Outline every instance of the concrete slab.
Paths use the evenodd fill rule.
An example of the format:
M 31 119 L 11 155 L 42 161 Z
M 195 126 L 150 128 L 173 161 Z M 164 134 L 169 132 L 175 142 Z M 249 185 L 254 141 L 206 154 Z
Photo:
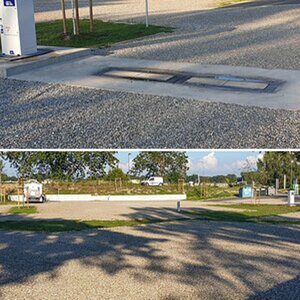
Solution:
M 279 69 L 271 70 L 256 68 L 227 66 L 221 65 L 208 65 L 159 61 L 95 56 L 87 57 L 28 71 L 21 74 L 10 76 L 11 78 L 30 81 L 35 81 L 51 83 L 57 83 L 81 87 L 146 94 L 165 96 L 170 96 L 195 99 L 203 101 L 210 101 L 239 104 L 241 105 L 265 107 L 279 109 L 300 110 L 300 71 L 282 70 Z M 204 74 L 224 74 L 224 76 L 233 76 L 262 78 L 269 81 L 276 80 L 284 83 L 272 93 L 254 93 L 243 91 L 230 91 L 178 84 L 174 84 L 161 82 L 149 82 L 101 76 L 95 75 L 108 68 L 151 68 L 181 72 L 189 72 L 200 76 Z
M 85 48 L 70 48 L 46 46 L 39 46 L 39 49 L 49 49 L 52 51 L 38 56 L 31 56 L 27 58 L 15 60 L 9 60 L 5 57 L 0 57 L 0 78 L 6 78 L 13 75 L 32 70 L 37 68 L 44 67 L 57 63 L 69 61 L 77 58 L 81 58 L 90 54 L 92 50 Z

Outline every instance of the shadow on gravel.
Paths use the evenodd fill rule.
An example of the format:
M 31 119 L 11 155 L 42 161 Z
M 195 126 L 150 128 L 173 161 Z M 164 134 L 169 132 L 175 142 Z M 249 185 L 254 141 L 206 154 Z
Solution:
M 295 12 L 295 5 L 278 5 L 273 7 L 257 7 L 257 9 L 244 9 L 240 7 L 226 8 L 219 8 L 186 13 L 173 13 L 151 16 L 152 23 L 180 28 L 180 30 L 171 34 L 154 36 L 142 40 L 122 44 L 112 47 L 112 49 L 128 49 L 124 56 L 134 57 L 138 54 L 140 58 L 167 60 L 178 60 L 214 64 L 229 64 L 267 68 L 294 69 L 299 70 L 300 64 L 295 65 L 298 47 L 299 17 Z M 130 54 L 129 49 L 134 49 Z M 142 21 L 141 17 L 136 21 Z M 281 14 L 285 14 L 284 18 Z
M 176 222 L 110 230 L 90 230 L 78 232 L 44 233 L 9 231 L 0 230 L 0 285 L 19 283 L 24 283 L 36 275 L 46 274 L 50 279 L 59 275 L 58 269 L 71 260 L 76 260 L 86 267 L 96 268 L 107 275 L 112 276 L 126 269 L 130 278 L 134 277 L 145 283 L 149 282 L 148 274 L 155 274 L 155 278 L 162 280 L 166 277 L 171 276 L 175 282 L 182 283 L 197 291 L 199 298 L 204 285 L 208 287 L 220 298 L 230 295 L 233 297 L 265 295 L 260 292 L 269 288 L 269 296 L 275 294 L 280 288 L 284 286 L 283 281 L 292 278 L 291 285 L 299 283 L 299 272 L 300 266 L 299 251 L 300 231 L 299 227 L 283 227 L 241 223 L 196 221 Z M 159 216 L 161 210 L 150 208 L 145 209 L 153 215 Z M 293 295 L 294 289 L 285 288 L 285 297 Z M 135 218 L 136 214 L 127 215 L 128 218 Z M 31 217 L 23 217 L 28 221 Z M 139 216 L 142 212 L 136 211 Z M 142 258 L 143 263 L 139 263 Z
M 297 277 L 293 279 L 283 283 L 276 285 L 272 288 L 266 291 L 262 292 L 260 292 L 254 295 L 249 297 L 248 300 L 259 300 L 272 299 L 277 300 L 292 299 L 296 300 L 300 298 L 300 276 L 297 276 Z

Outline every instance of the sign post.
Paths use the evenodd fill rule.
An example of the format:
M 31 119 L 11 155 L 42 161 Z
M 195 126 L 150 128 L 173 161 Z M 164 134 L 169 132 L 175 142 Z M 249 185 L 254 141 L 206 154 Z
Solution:
M 146 1 L 146 27 L 149 27 L 149 13 L 148 0 L 144 0 Z

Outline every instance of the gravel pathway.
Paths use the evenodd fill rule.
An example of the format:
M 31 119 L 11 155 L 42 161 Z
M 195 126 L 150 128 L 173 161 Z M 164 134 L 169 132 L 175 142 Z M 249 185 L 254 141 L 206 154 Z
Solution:
M 0 299 L 156 299 L 298 299 L 300 282 L 299 276 L 300 262 L 300 234 L 299 227 L 285 227 L 239 223 L 232 223 L 197 221 L 188 221 L 176 223 L 151 225 L 133 228 L 121 228 L 110 230 L 97 230 L 52 234 L 6 231 L 0 230 Z
M 300 112 L 285 111 L 218 103 L 203 102 L 196 100 L 181 99 L 116 92 L 103 91 L 12 80 L 0 80 L 0 148 L 134 148 L 283 148 L 298 148 L 300 140 Z

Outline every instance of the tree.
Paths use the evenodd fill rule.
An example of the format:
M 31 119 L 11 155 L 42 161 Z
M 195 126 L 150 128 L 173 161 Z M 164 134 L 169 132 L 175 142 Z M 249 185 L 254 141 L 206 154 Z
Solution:
M 106 179 L 109 180 L 114 180 L 118 178 L 123 179 L 121 180 L 126 180 L 128 178 L 126 174 L 124 173 L 122 169 L 118 168 L 114 168 L 110 170 L 107 175 Z
M 257 165 L 258 172 L 260 177 L 261 184 L 275 185 L 276 178 L 281 179 L 281 183 L 285 174 L 291 184 L 293 178 L 297 178 L 300 174 L 300 169 L 298 165 L 300 158 L 299 152 L 290 152 L 284 151 L 286 152 L 280 151 L 282 152 L 265 152 L 264 157 L 258 160 Z
M 95 178 L 106 175 L 106 167 L 115 167 L 119 160 L 114 156 L 115 152 L 8 152 L 1 154 L 2 158 L 9 161 L 12 166 L 17 169 L 19 176 L 24 177 L 34 177 L 40 179 L 48 178 L 62 180 L 70 180 L 86 178 L 86 177 Z
M 131 171 L 132 175 L 145 175 L 146 177 L 155 176 L 160 176 L 164 177 L 172 182 L 176 181 L 180 178 L 186 178 L 186 173 L 188 169 L 187 165 L 188 163 L 188 158 L 185 152 L 141 152 L 133 161 L 133 167 Z

